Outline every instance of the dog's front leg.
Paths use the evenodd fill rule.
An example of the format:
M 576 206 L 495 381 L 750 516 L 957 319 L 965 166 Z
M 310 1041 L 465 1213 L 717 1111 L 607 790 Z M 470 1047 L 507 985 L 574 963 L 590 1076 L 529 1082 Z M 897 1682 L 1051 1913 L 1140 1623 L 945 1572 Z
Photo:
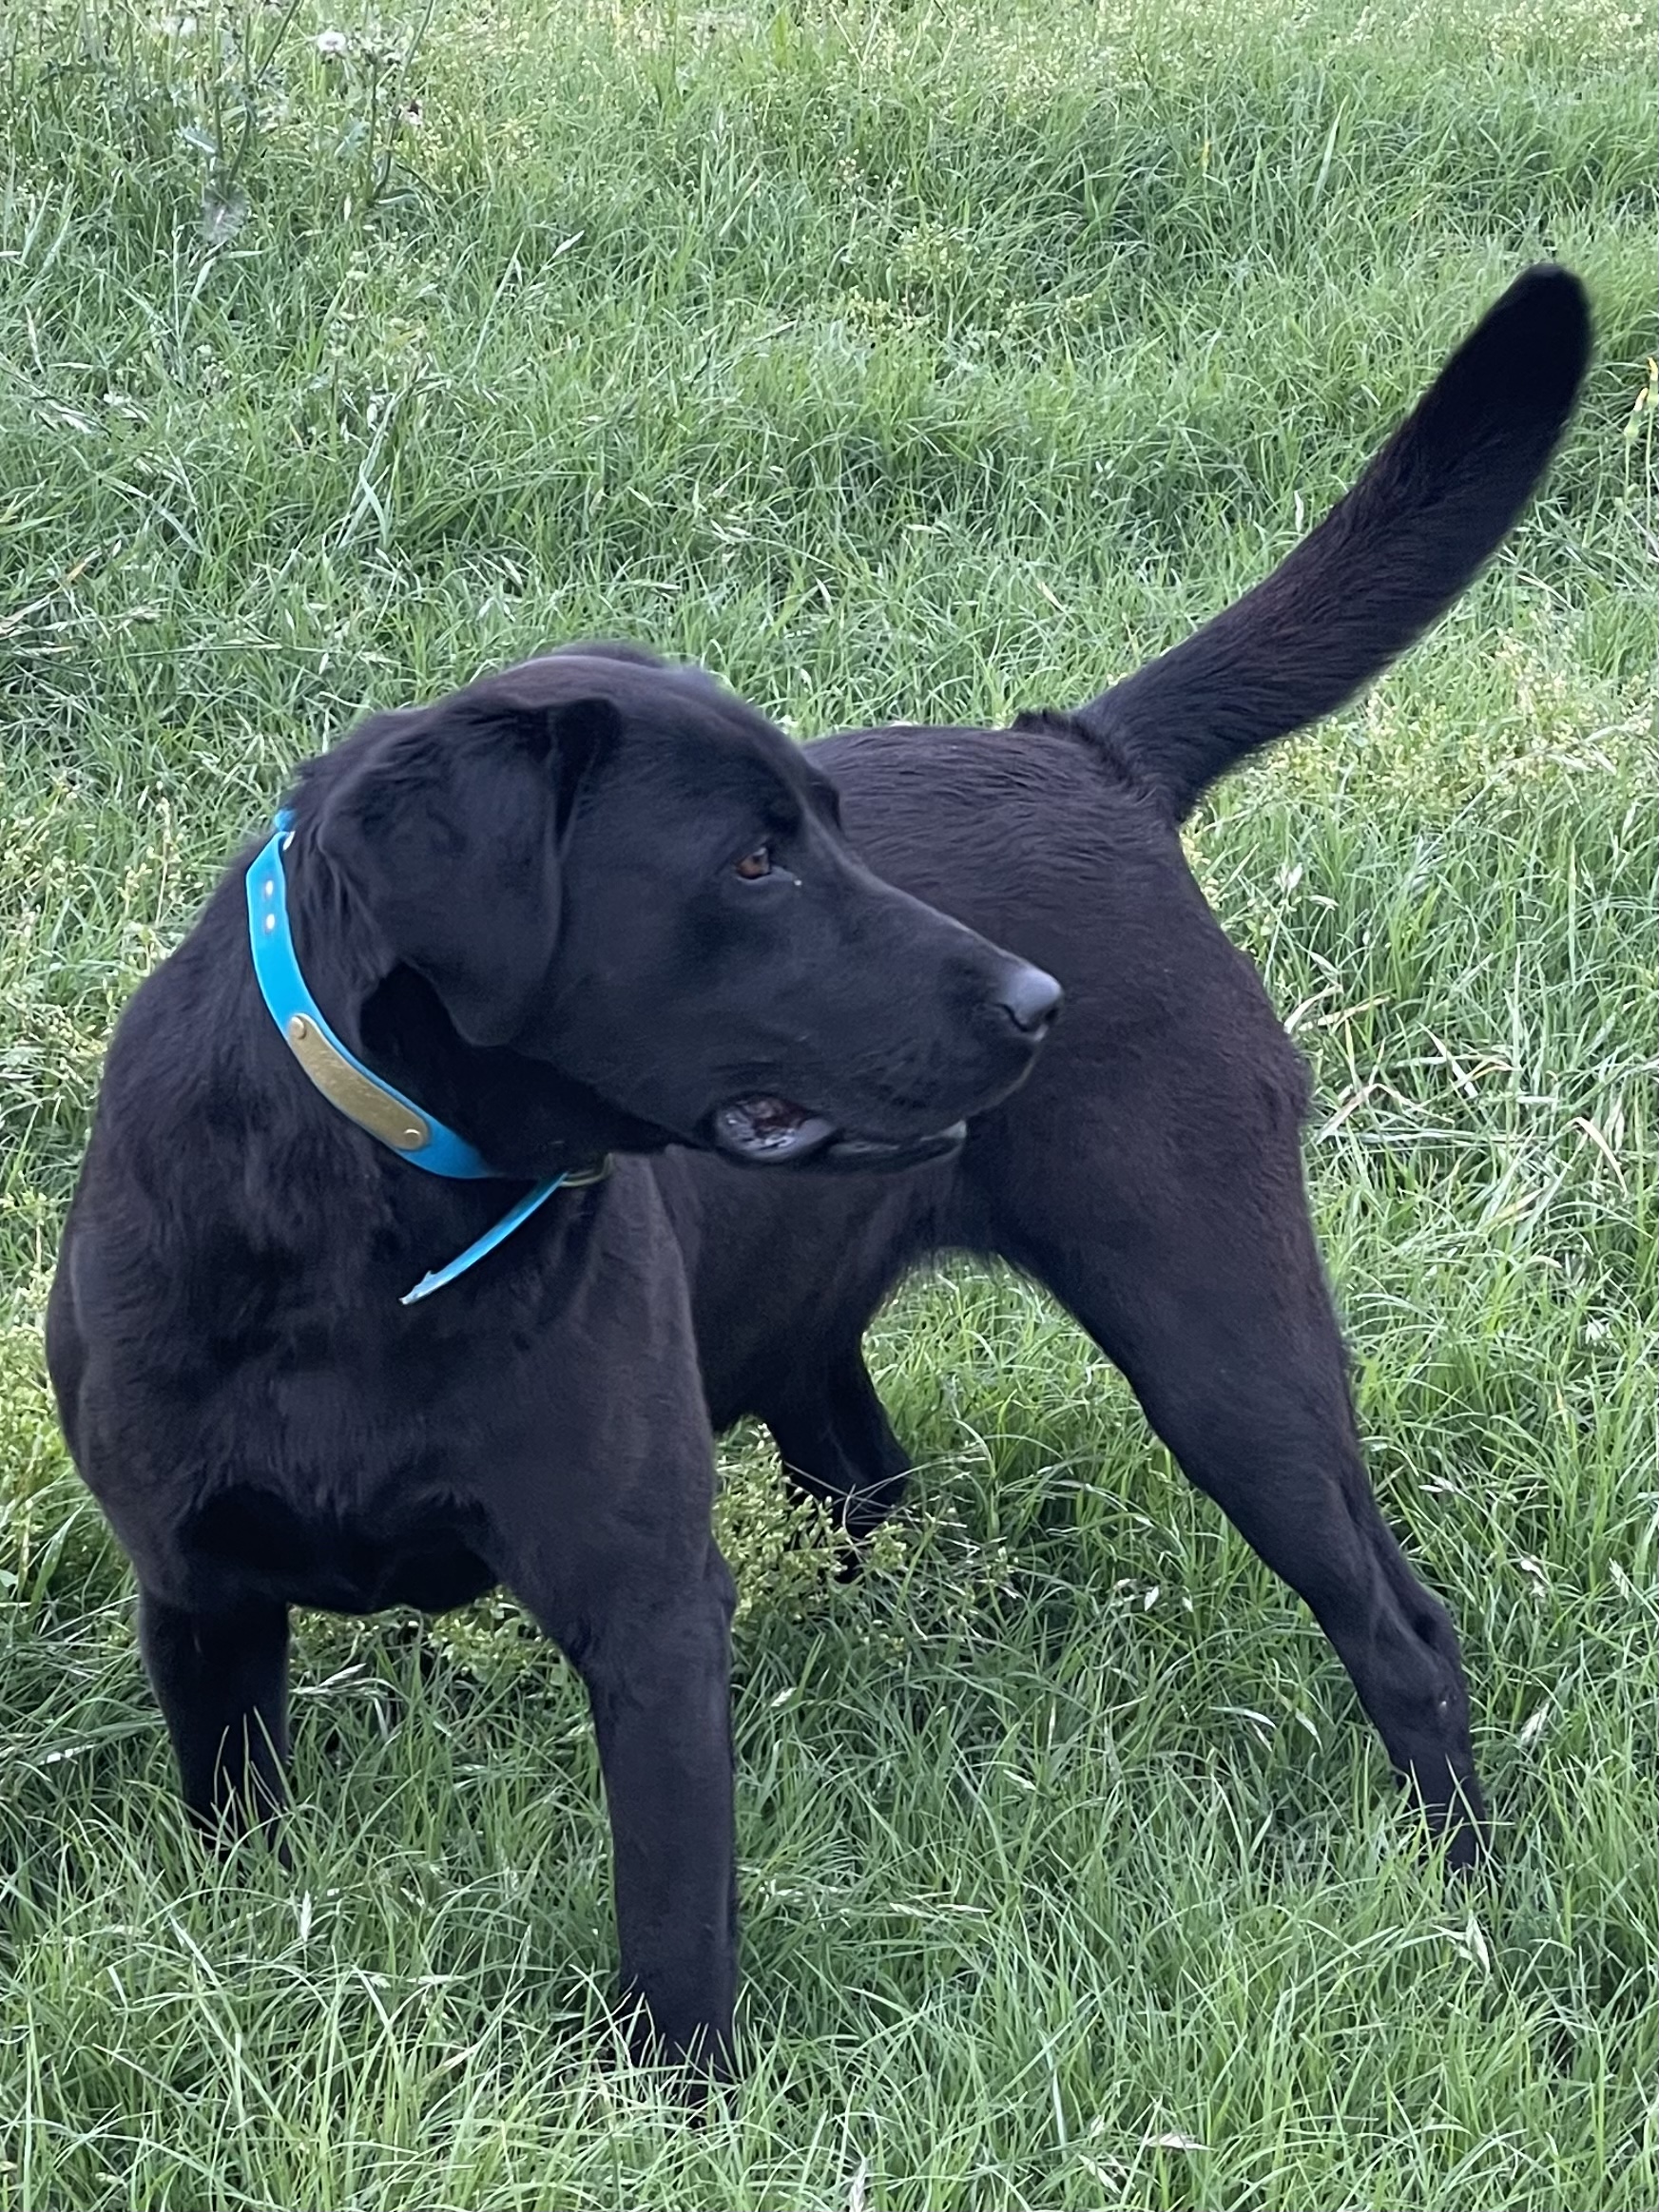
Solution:
M 728 2065 L 738 1965 L 729 1631 L 735 1591 L 723 1561 L 710 1545 L 710 1568 L 699 1591 L 670 1599 L 649 1614 L 619 1615 L 582 1655 L 580 1664 L 591 1703 L 609 1811 L 623 1991 L 643 1999 L 663 2051 L 722 2073 Z
M 186 1611 L 141 1587 L 138 1627 L 145 1663 L 173 1744 L 184 1799 L 193 1819 L 207 1837 L 222 1842 L 257 1825 L 282 1853 L 276 1823 L 286 1798 L 288 1613 L 284 1605 L 229 1593 L 216 1611 Z
M 631 2037 L 636 2057 L 689 2063 L 696 2071 L 722 2074 L 729 2070 L 737 1952 L 729 1630 L 735 1592 L 726 1566 L 710 1541 L 705 1570 L 690 1587 L 642 1589 L 629 1575 L 627 1591 L 594 1603 L 608 1577 L 583 1591 L 582 1617 L 531 1601 L 544 1625 L 575 1663 L 588 1691 L 608 1807 L 624 2000 L 636 2010 Z

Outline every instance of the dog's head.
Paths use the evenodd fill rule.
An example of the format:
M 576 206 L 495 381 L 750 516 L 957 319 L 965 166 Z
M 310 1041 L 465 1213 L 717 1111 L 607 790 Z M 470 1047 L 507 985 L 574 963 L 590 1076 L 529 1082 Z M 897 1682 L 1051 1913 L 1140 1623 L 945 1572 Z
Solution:
M 375 717 L 306 772 L 297 808 L 299 947 L 311 973 L 332 930 L 354 937 L 357 1035 L 377 1066 L 454 1124 L 508 1172 L 545 1173 L 576 1150 L 696 1144 L 747 1161 L 869 1166 L 908 1163 L 950 1147 L 962 1120 L 1001 1099 L 1026 1073 L 1060 999 L 1052 979 L 869 874 L 842 838 L 834 787 L 774 726 L 695 668 L 667 665 L 631 648 L 585 645 L 525 664 L 422 709 Z

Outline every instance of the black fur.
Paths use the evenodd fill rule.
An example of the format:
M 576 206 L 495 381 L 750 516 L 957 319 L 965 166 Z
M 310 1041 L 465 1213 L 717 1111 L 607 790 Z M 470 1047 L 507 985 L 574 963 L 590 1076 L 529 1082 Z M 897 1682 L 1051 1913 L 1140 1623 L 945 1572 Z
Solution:
M 1184 645 L 1074 715 L 1032 717 L 1014 732 L 902 729 L 839 737 L 784 761 L 774 736 L 706 684 L 644 658 L 538 664 L 415 716 L 376 721 L 307 774 L 297 851 L 302 951 L 320 1000 L 388 1075 L 522 1176 L 605 1145 L 639 1151 L 700 1134 L 709 1104 L 738 1088 L 781 1089 L 879 1139 L 918 1140 L 946 1113 L 981 1107 L 964 1151 L 886 1176 L 759 1173 L 678 1145 L 546 1212 L 492 1261 L 411 1318 L 396 1294 L 481 1229 L 508 1194 L 433 1184 L 344 1125 L 304 1089 L 255 998 L 240 941 L 240 865 L 182 951 L 139 992 L 119 1032 L 51 1304 L 49 1355 L 71 1448 L 139 1568 L 144 1644 L 193 1803 L 206 1818 L 280 1794 L 287 1605 L 453 1604 L 497 1577 L 520 1592 L 588 1676 L 612 1806 L 625 1977 L 647 1994 L 670 2047 L 724 2046 L 733 1978 L 724 1571 L 708 1537 L 708 1417 L 763 1416 L 787 1464 L 861 1535 L 897 1503 L 907 1469 L 861 1360 L 862 1329 L 902 1271 L 942 1246 L 1000 1255 L 1050 1285 L 1128 1375 L 1158 1433 L 1319 1618 L 1457 1866 L 1473 1859 L 1483 1817 L 1456 1634 L 1379 1519 L 1360 1463 L 1338 1329 L 1308 1221 L 1298 1151 L 1305 1076 L 1249 965 L 1224 938 L 1182 858 L 1177 820 L 1233 761 L 1352 695 L 1458 594 L 1509 529 L 1568 418 L 1589 351 L 1583 291 L 1564 271 L 1537 269 L 1505 295 L 1348 500 L 1267 582 Z M 823 886 L 810 934 L 752 931 L 745 959 L 702 956 L 743 928 L 711 888 L 775 790 L 790 791 Z M 1020 987 L 984 939 L 1013 944 L 1067 988 L 1067 1015 L 1026 1086 L 1002 1103 L 1030 1046 L 1006 1016 Z M 881 876 L 983 934 L 944 939 L 923 907 L 890 905 L 836 848 L 820 787 L 833 779 L 854 844 Z
M 1207 786 L 1244 757 L 1342 705 L 1405 649 L 1465 590 L 1519 516 L 1561 434 L 1589 355 L 1589 313 L 1577 279 L 1559 268 L 1541 265 L 1516 281 L 1445 365 L 1430 391 L 1333 511 L 1267 579 L 1185 642 L 1082 708 L 1077 721 L 1128 762 L 1182 819 Z
M 862 1329 L 901 1273 L 947 1246 L 1003 1258 L 1050 1287 L 1126 1375 L 1156 1432 L 1272 1568 L 1306 1600 L 1340 1654 L 1397 1767 L 1409 1778 L 1455 1868 L 1473 1862 L 1484 1826 L 1458 1645 L 1444 1608 L 1423 1589 L 1378 1512 L 1360 1455 L 1340 1335 L 1307 1216 L 1299 1150 L 1305 1074 L 1249 963 L 1223 935 L 1185 862 L 1176 825 L 1204 786 L 1246 754 L 1354 694 L 1453 600 L 1493 552 L 1540 474 L 1571 412 L 1588 358 L 1591 327 L 1582 287 L 1548 265 L 1523 275 L 1481 323 L 1351 494 L 1267 581 L 1180 646 L 1075 715 L 1029 716 L 1015 732 L 903 729 L 845 735 L 807 748 L 837 783 L 854 841 L 881 875 L 1039 962 L 1065 986 L 1067 1013 L 1025 1088 L 977 1123 L 960 1158 L 881 1186 L 746 1185 L 708 1160 L 672 1155 L 658 1172 L 691 1264 L 696 1330 L 715 1427 L 758 1413 L 801 1483 L 833 1506 L 854 1537 L 868 1533 L 901 1497 L 907 1467 L 860 1357 Z
M 381 1147 L 314 1092 L 260 1002 L 248 952 L 243 855 L 178 952 L 139 989 L 118 1028 L 48 1307 L 48 1354 L 69 1447 L 138 1570 L 141 1640 L 194 1815 L 210 1829 L 273 1815 L 283 1788 L 288 1607 L 450 1606 L 505 1582 L 581 1669 L 590 1695 L 609 1802 L 625 1985 L 644 1997 L 667 2049 L 720 2062 L 729 2035 L 735 1965 L 727 1636 L 732 1586 L 711 1538 L 712 1456 L 682 1265 L 648 1160 L 626 1156 L 597 1187 L 559 1195 L 470 1274 L 415 1309 L 400 1295 L 502 1215 L 523 1184 L 611 1148 L 632 1155 L 700 1138 L 723 1102 L 759 1091 L 806 1103 L 862 1144 L 937 1151 L 940 1125 L 996 1100 L 1027 1070 L 1056 993 L 1048 978 L 873 877 L 844 846 L 830 785 L 781 735 L 699 673 L 595 648 L 530 664 L 418 712 L 377 716 L 301 775 L 286 867 L 297 950 L 315 997 L 346 1044 L 502 1168 L 501 1183 L 440 1182 Z M 765 846 L 772 871 L 745 881 L 733 865 Z

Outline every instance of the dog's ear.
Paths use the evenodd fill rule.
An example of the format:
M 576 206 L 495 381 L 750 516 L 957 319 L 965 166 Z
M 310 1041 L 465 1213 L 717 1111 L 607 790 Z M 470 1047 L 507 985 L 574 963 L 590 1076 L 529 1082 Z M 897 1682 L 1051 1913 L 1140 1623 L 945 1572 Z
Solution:
M 351 766 L 330 785 L 317 819 L 317 842 L 392 959 L 416 971 L 433 986 L 462 1038 L 478 1047 L 505 1046 L 522 1029 L 552 961 L 560 922 L 560 854 L 583 780 L 622 727 L 619 710 L 604 696 L 582 696 L 550 706 L 464 692 L 425 710 L 377 718 L 355 735 Z

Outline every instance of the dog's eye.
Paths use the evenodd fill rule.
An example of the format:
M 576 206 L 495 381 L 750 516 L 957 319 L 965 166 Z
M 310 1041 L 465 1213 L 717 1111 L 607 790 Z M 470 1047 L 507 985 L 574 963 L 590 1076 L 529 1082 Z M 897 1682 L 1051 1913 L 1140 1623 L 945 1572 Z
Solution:
M 769 875 L 772 867 L 772 859 L 769 848 L 762 846 L 735 864 L 735 872 L 743 879 L 748 881 L 758 880 Z

